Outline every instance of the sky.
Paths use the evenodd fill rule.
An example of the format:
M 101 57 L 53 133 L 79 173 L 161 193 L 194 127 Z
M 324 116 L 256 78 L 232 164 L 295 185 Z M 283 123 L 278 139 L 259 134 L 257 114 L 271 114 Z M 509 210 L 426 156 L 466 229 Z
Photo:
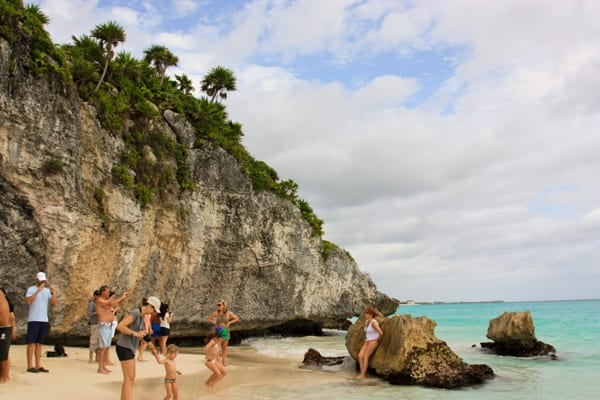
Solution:
M 243 125 L 243 143 L 253 156 L 275 168 L 282 180 L 291 179 L 300 184 L 299 194 L 325 222 L 325 239 L 349 251 L 362 271 L 367 272 L 381 291 L 402 301 L 521 301 L 600 298 L 600 2 L 593 0 L 552 1 L 546 0 L 246 0 L 106 0 L 44 0 L 35 2 L 50 19 L 47 29 L 55 43 L 71 43 L 71 37 L 90 33 L 97 24 L 115 21 L 124 27 L 128 40 L 116 48 L 142 59 L 144 50 L 154 44 L 166 45 L 179 59 L 178 66 L 167 71 L 169 75 L 185 73 L 199 89 L 201 78 L 217 65 L 233 70 L 238 87 L 225 101 L 230 118 Z

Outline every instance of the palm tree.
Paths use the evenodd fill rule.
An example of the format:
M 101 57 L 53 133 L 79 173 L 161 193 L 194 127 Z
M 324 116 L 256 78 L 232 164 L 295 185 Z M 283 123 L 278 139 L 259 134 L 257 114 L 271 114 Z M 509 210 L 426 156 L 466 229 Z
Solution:
M 125 41 L 126 37 L 124 29 L 114 21 L 107 22 L 109 23 L 97 25 L 91 33 L 92 36 L 100 41 L 100 45 L 104 54 L 105 60 L 103 71 L 99 81 L 95 88 L 94 93 L 98 90 L 105 77 L 109 63 L 114 56 L 113 48 Z
M 181 74 L 183 75 L 175 75 L 175 78 L 177 82 L 177 86 L 179 90 L 185 94 L 190 94 L 194 89 L 191 79 L 185 74 Z
M 29 15 L 33 17 L 35 19 L 42 25 L 46 25 L 49 21 L 49 17 L 44 14 L 41 10 L 40 6 L 35 4 L 28 4 L 25 8 L 25 12 Z
M 158 74 L 161 78 L 161 84 L 162 84 L 166 71 L 169 66 L 176 66 L 178 62 L 178 58 L 166 47 L 161 45 L 153 45 L 144 51 L 145 58 L 144 59 L 147 63 L 152 65 L 155 69 Z
M 66 44 L 62 46 L 63 51 L 69 56 L 73 78 L 78 85 L 83 84 L 89 87 L 90 91 L 96 84 L 99 78 L 98 65 L 103 62 L 104 57 L 98 40 L 87 35 L 83 35 L 79 37 L 72 36 L 73 44 Z
M 201 83 L 201 90 L 207 93 L 211 100 L 213 103 L 218 95 L 222 99 L 227 99 L 227 91 L 236 91 L 236 78 L 231 70 L 220 66 L 217 66 L 210 71 L 204 78 Z
M 114 69 L 119 71 L 123 76 L 139 85 L 142 79 L 143 71 L 143 66 L 139 60 L 133 57 L 131 53 L 126 51 L 118 53 L 114 60 Z

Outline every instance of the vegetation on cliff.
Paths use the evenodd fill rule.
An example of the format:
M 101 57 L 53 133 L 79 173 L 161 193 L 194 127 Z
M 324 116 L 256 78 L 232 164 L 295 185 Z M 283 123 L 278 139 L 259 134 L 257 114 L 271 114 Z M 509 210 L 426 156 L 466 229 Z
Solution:
M 112 172 L 113 180 L 131 190 L 142 207 L 160 198 L 161 192 L 169 190 L 175 182 L 181 190 L 194 189 L 189 172 L 186 147 L 155 127 L 152 120 L 168 109 L 184 115 L 196 130 L 195 147 L 211 143 L 224 149 L 236 158 L 244 172 L 250 177 L 255 191 L 269 191 L 292 202 L 312 228 L 313 235 L 323 236 L 323 221 L 317 217 L 308 202 L 298 197 L 298 184 L 292 180 L 281 180 L 275 170 L 264 162 L 254 159 L 242 144 L 242 125 L 229 119 L 225 105 L 219 101 L 227 98 L 227 93 L 236 90 L 236 80 L 232 71 L 221 66 L 214 67 L 199 84 L 206 97 L 197 98 L 193 94 L 193 83 L 184 73 L 172 79 L 166 74 L 168 68 L 177 64 L 178 58 L 165 46 L 153 45 L 145 51 L 143 59 L 138 59 L 124 51 L 115 54 L 115 49 L 126 40 L 126 31 L 113 21 L 98 25 L 87 35 L 72 38 L 72 44 L 55 45 L 44 27 L 49 21 L 37 5 L 23 5 L 21 0 L 0 0 L 0 36 L 9 42 L 13 48 L 25 49 L 30 55 L 25 65 L 18 66 L 41 78 L 57 75 L 66 87 L 74 87 L 82 99 L 95 106 L 102 126 L 113 134 L 122 136 L 126 146 Z M 17 60 L 11 60 L 12 69 L 17 68 Z M 175 167 L 166 160 L 176 160 Z

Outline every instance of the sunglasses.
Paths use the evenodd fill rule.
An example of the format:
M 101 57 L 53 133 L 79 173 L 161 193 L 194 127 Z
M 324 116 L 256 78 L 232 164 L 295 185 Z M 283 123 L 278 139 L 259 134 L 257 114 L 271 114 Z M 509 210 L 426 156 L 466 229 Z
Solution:
M 219 307 L 224 305 L 220 303 L 217 303 L 218 308 Z

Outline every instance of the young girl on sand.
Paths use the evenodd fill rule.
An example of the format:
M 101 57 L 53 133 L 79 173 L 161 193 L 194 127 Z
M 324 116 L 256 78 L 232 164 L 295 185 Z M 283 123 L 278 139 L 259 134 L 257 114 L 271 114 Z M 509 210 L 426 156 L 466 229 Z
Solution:
M 178 400 L 178 385 L 176 382 L 176 375 L 181 375 L 182 373 L 177 370 L 175 360 L 179 352 L 179 348 L 175 344 L 170 344 L 166 350 L 166 357 L 161 360 L 160 356 L 156 353 L 156 359 L 158 363 L 164 365 L 166 374 L 164 380 L 166 392 L 166 397 L 165 395 L 164 400 Z
M 212 371 L 211 376 L 204 382 L 210 392 L 215 392 L 214 386 L 219 381 L 224 378 L 227 373 L 226 369 L 219 359 L 219 355 L 220 347 L 223 342 L 223 339 L 215 334 L 212 334 L 207 338 L 208 342 L 204 348 L 206 359 L 205 364 L 208 369 Z

